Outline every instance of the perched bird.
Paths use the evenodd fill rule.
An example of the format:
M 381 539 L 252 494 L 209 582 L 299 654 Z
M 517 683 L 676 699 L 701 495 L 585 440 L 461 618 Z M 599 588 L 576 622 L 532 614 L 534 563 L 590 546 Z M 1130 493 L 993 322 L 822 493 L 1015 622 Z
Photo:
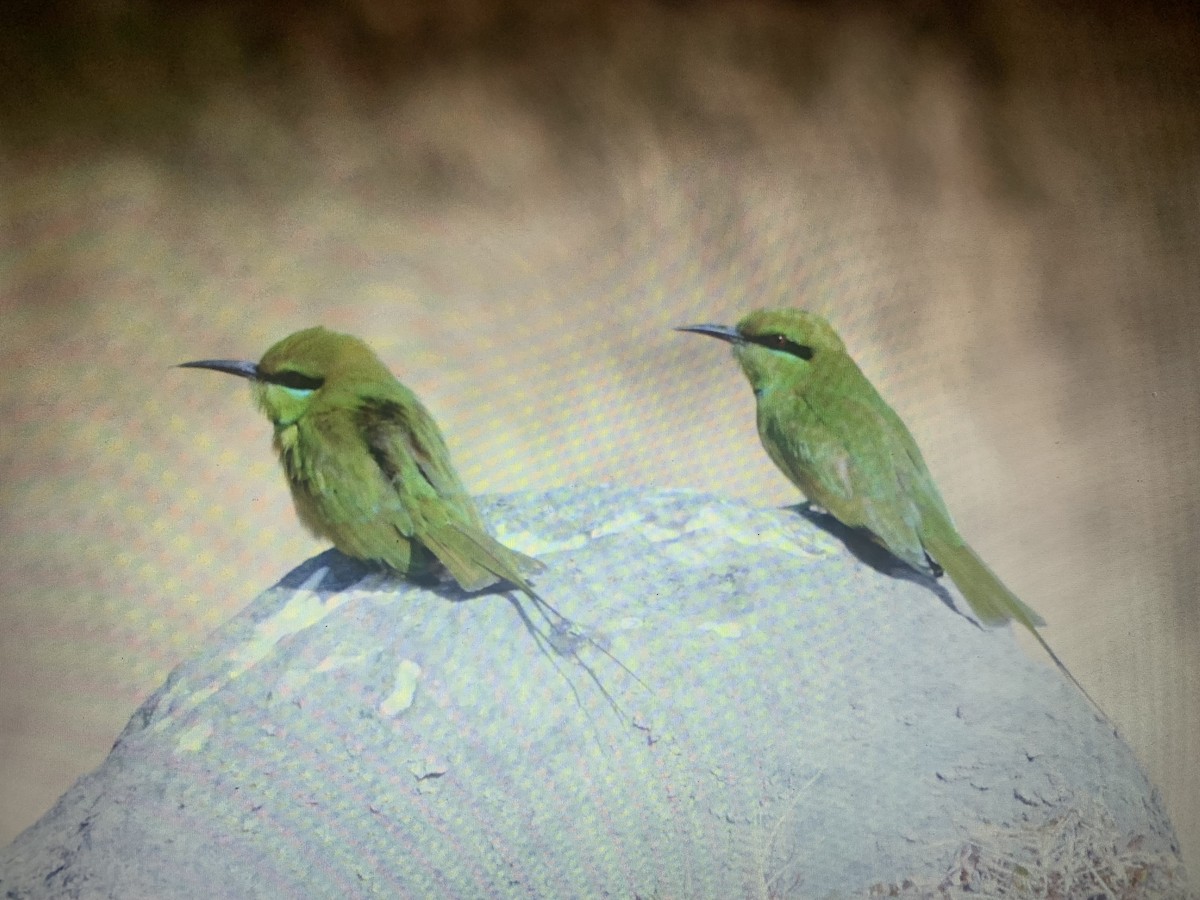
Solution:
M 205 360 L 183 363 L 183 367 L 210 369 L 250 379 L 256 403 L 274 425 L 274 442 L 301 521 L 314 535 L 327 539 L 349 557 L 381 563 L 407 577 L 419 580 L 435 576 L 441 563 L 465 591 L 477 591 L 503 580 L 539 600 L 523 576 L 545 568 L 539 561 L 504 546 L 489 535 L 474 504 L 453 467 L 443 436 L 432 416 L 412 392 L 399 382 L 365 343 L 352 336 L 314 327 L 291 334 L 272 346 L 259 361 Z
M 918 571 L 936 577 L 947 571 L 982 624 L 993 627 L 1012 619 L 1027 627 L 1062 671 L 1088 696 L 1036 629 L 1045 621 L 1006 587 L 959 535 L 910 432 L 850 357 L 840 337 L 823 317 L 800 309 L 782 308 L 752 311 L 733 327 L 705 324 L 677 328 L 728 341 L 756 396 L 758 436 L 771 459 L 812 503 L 821 507 L 846 526 L 865 529 L 877 543 Z
M 259 361 L 205 360 L 182 363 L 182 367 L 210 369 L 250 379 L 256 402 L 274 425 L 274 442 L 301 521 L 317 536 L 328 539 L 345 555 L 382 564 L 413 580 L 431 580 L 443 566 L 465 591 L 477 591 L 503 581 L 525 592 L 551 627 L 553 636 L 548 638 L 525 620 L 543 650 L 574 656 L 616 712 L 623 717 L 624 713 L 592 669 L 575 653 L 581 643 L 592 645 L 645 687 L 645 683 L 609 651 L 534 591 L 524 575 L 544 570 L 542 562 L 502 545 L 488 534 L 479 513 L 456 472 L 437 423 L 413 393 L 396 379 L 366 344 L 357 338 L 316 327 L 290 334 L 271 347 Z

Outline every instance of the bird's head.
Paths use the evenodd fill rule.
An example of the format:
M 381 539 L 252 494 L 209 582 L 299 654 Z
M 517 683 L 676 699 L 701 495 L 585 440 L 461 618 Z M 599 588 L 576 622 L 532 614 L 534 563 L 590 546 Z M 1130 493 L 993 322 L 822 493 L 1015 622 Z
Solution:
M 756 394 L 773 385 L 795 385 L 805 381 L 824 356 L 845 353 L 845 346 L 830 324 L 819 315 L 798 308 L 774 308 L 754 311 L 742 318 L 735 327 L 716 325 L 683 326 L 677 329 L 707 335 L 729 342 L 737 359 Z
M 257 363 L 234 360 L 205 360 L 183 363 L 182 367 L 210 369 L 250 379 L 256 402 L 278 429 L 295 423 L 321 399 L 332 398 L 378 379 L 390 381 L 395 378 L 365 343 L 353 336 L 330 331 L 318 326 L 293 333 L 273 345 Z

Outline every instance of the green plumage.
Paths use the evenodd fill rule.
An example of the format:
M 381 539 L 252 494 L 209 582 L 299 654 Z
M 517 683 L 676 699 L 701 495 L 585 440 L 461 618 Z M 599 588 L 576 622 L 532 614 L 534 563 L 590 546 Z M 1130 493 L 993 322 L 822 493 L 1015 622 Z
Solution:
M 294 333 L 272 346 L 258 363 L 233 360 L 205 360 L 181 364 L 186 367 L 211 369 L 250 379 L 257 404 L 274 425 L 274 442 L 300 519 L 316 536 L 328 539 L 346 556 L 384 564 L 407 578 L 426 580 L 445 568 L 464 590 L 477 591 L 502 581 L 524 591 L 553 630 L 549 637 L 525 620 L 544 652 L 572 654 L 616 711 L 623 714 L 594 671 L 575 654 L 580 642 L 593 646 L 641 684 L 640 679 L 606 649 L 535 592 L 524 576 L 544 570 L 543 563 L 502 545 L 491 536 L 453 466 L 443 436 L 429 412 L 360 339 L 317 327 Z
M 299 517 L 316 536 L 328 539 L 342 552 L 356 559 L 379 562 L 408 577 L 419 579 L 434 575 L 440 563 L 466 591 L 476 591 L 503 580 L 534 596 L 523 575 L 543 569 L 541 562 L 503 546 L 489 535 L 476 508 L 453 467 L 443 436 L 429 412 L 360 339 L 315 327 L 292 334 L 270 348 L 258 364 L 226 360 L 208 360 L 183 364 L 189 367 L 215 369 L 251 379 L 256 402 L 274 425 L 274 445 L 282 463 Z
M 935 576 L 946 570 L 982 624 L 994 627 L 1012 619 L 1027 627 L 1060 668 L 1075 681 L 1037 631 L 1044 619 L 1014 595 L 960 537 L 910 432 L 853 361 L 838 335 L 824 318 L 800 309 L 767 309 L 748 314 L 733 328 L 716 325 L 687 326 L 682 329 L 729 341 L 757 399 L 757 422 L 760 439 L 770 458 L 809 499 L 848 526 L 865 529 L 882 546 L 915 569 Z

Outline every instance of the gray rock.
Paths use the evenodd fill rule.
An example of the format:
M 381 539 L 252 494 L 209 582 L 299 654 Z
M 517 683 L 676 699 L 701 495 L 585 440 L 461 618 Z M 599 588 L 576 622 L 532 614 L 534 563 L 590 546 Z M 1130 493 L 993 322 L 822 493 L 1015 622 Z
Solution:
M 330 551 L 300 566 L 214 635 L 207 650 L 177 668 L 132 719 L 102 766 L 73 786 L 50 812 L 0 853 L 0 897 L 639 897 L 848 896 L 886 889 L 903 896 L 936 896 L 951 886 L 1028 897 L 1057 877 L 1061 897 L 1120 891 L 1116 883 L 1089 889 L 1105 873 L 1164 895 L 1187 896 L 1171 825 L 1132 753 L 1107 721 L 1054 669 L 1024 657 L 1008 629 L 982 630 L 950 607 L 950 595 L 918 579 L 890 577 L 857 560 L 811 513 L 763 509 L 696 493 L 578 487 L 492 499 L 482 505 L 499 539 L 548 563 L 537 589 L 587 635 L 551 629 L 524 596 L 408 585 Z

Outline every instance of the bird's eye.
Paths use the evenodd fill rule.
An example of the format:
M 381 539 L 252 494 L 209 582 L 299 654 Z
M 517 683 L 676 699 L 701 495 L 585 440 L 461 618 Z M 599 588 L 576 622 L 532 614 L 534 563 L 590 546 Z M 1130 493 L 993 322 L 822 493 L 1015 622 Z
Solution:
M 303 391 L 315 391 L 324 385 L 324 379 L 320 377 L 307 375 L 298 371 L 285 369 L 269 375 L 263 376 L 263 380 L 289 389 Z
M 774 333 L 751 339 L 756 343 L 767 348 L 784 352 L 804 360 L 811 360 L 815 354 L 812 347 L 800 344 L 781 334 Z

